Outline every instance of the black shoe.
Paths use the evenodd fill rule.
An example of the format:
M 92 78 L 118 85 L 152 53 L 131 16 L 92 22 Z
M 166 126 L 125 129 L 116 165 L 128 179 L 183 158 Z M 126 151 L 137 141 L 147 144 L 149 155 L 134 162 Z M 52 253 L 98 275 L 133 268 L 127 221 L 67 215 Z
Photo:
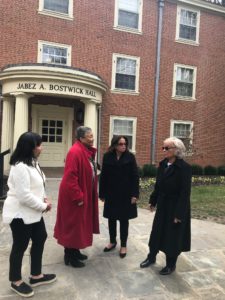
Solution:
M 156 260 L 155 256 L 154 258 L 152 258 L 148 256 L 140 265 L 140 268 L 145 268 L 153 264 L 155 264 Z
M 43 274 L 43 277 L 36 279 L 35 279 L 31 277 L 30 280 L 30 284 L 33 288 L 34 287 L 47 284 L 51 283 L 55 281 L 56 281 L 56 275 L 54 274 Z
M 116 244 L 115 242 L 111 248 L 106 247 L 102 250 L 105 252 L 109 252 L 114 249 L 115 249 L 115 248 L 117 244 L 117 241 Z
M 171 267 L 165 266 L 167 267 L 165 267 L 159 272 L 161 276 L 162 275 L 169 275 L 173 272 L 175 271 L 176 267 L 177 266 Z
M 11 289 L 19 295 L 23 297 L 27 297 L 25 298 L 31 297 L 35 294 L 34 293 L 32 289 L 29 285 L 24 282 L 23 282 L 18 286 L 13 283 L 11 283 Z
M 127 253 L 119 253 L 120 258 L 125 258 Z
M 81 268 L 85 266 L 85 264 L 73 256 L 69 255 L 65 253 L 64 257 L 64 261 L 65 265 L 68 265 L 66 266 L 70 265 L 75 268 Z
M 89 257 L 85 255 L 80 252 L 80 250 L 76 249 L 74 251 L 75 258 L 77 258 L 79 260 L 84 261 L 82 260 L 87 260 L 88 258 Z

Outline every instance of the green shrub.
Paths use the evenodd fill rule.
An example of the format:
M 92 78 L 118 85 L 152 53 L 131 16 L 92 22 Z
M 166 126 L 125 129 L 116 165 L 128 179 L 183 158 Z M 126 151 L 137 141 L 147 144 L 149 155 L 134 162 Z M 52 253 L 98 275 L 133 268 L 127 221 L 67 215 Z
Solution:
M 195 164 L 194 164 L 190 167 L 192 167 L 192 175 L 203 175 L 203 167 L 199 165 Z
M 217 168 L 210 165 L 206 166 L 205 166 L 204 170 L 204 174 L 207 175 L 217 175 L 218 173 L 218 169 Z
M 143 172 L 143 176 L 146 177 L 155 177 L 157 172 L 157 168 L 153 165 L 149 164 L 145 164 L 145 166 L 144 164 L 142 170 Z
M 138 168 L 138 173 L 141 178 L 145 175 L 143 175 L 143 170 L 139 165 Z
M 225 176 L 225 166 L 219 166 L 218 169 L 218 175 Z

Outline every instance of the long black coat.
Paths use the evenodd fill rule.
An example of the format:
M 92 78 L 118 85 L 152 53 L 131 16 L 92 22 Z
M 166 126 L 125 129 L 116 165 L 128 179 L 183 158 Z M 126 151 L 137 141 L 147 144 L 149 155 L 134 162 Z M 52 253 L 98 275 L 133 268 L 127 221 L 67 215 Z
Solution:
M 191 167 L 182 159 L 178 159 L 170 166 L 168 170 L 165 170 L 167 166 L 167 160 L 165 159 L 159 165 L 154 192 L 151 194 L 149 203 L 153 206 L 157 206 L 157 207 L 149 242 L 150 251 L 155 253 L 161 250 L 168 256 L 173 257 L 178 255 L 184 251 L 190 251 L 191 238 L 190 225 L 190 203 L 191 181 Z M 181 223 L 174 224 L 174 218 L 181 220 Z
M 135 156 L 131 153 L 127 151 L 121 155 L 120 159 L 118 161 L 115 152 L 108 152 L 104 154 L 103 160 L 102 169 L 100 177 L 99 190 L 99 196 L 101 199 L 105 199 L 103 216 L 106 218 L 121 220 L 125 220 L 135 218 L 137 217 L 137 208 L 136 204 L 131 204 L 131 197 L 139 197 L 139 179 L 137 166 Z

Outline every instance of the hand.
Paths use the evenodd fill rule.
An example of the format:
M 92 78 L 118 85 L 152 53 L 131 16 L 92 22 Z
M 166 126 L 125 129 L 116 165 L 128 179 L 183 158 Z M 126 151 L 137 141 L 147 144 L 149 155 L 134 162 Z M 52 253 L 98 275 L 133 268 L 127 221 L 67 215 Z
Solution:
M 150 212 L 154 212 L 155 211 L 155 207 L 150 204 L 149 203 L 149 208 Z
M 44 201 L 47 205 L 45 212 L 47 212 L 51 210 L 52 208 L 52 203 L 46 198 L 44 198 Z
M 175 224 L 180 223 L 181 223 L 181 220 L 177 219 L 178 218 L 174 218 L 174 222 Z
M 131 203 L 134 204 L 136 204 L 137 200 L 137 198 L 136 197 L 132 197 L 131 199 Z
M 80 201 L 79 203 L 78 201 L 78 206 L 83 206 L 84 202 L 85 201 Z

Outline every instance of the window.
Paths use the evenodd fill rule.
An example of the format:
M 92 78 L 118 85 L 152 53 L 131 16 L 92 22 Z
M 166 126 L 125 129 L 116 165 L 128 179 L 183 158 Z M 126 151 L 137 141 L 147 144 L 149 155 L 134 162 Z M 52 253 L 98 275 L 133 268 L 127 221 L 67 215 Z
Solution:
M 172 122 L 171 120 L 171 131 L 170 135 L 178 138 L 182 140 L 186 148 L 188 154 L 191 154 L 192 150 L 193 129 L 193 122 L 191 121 L 177 121 L 173 120 Z
M 111 139 L 116 135 L 123 135 L 127 137 L 129 145 L 129 149 L 133 152 L 135 152 L 136 136 L 136 118 L 127 117 L 123 117 L 111 116 L 110 119 L 110 133 L 109 138 L 110 136 L 110 141 L 108 142 L 111 142 Z
M 139 69 L 139 58 L 136 57 L 124 56 L 118 54 L 114 54 L 113 57 L 113 62 L 112 83 L 112 90 L 116 91 L 131 92 L 138 92 Z
M 199 40 L 199 31 L 200 15 L 200 11 L 197 11 L 190 9 L 179 7 L 177 9 L 177 25 L 176 40 L 184 42 L 198 44 Z
M 60 65 L 71 66 L 71 46 L 67 45 L 55 44 L 49 42 L 39 41 L 38 44 L 39 51 L 38 52 L 38 62 L 41 63 L 46 63 Z
M 142 28 L 142 4 L 143 6 L 142 0 L 115 0 L 115 14 L 114 27 L 118 29 L 121 29 L 126 31 L 141 32 Z
M 43 121 L 42 119 L 42 126 L 41 130 L 42 134 L 42 140 L 43 142 L 54 143 L 62 143 L 63 137 L 63 121 L 59 120 L 48 120 L 44 119 Z
M 73 0 L 39 0 L 39 12 L 45 14 L 51 15 L 56 17 L 65 18 L 72 18 L 73 16 Z
M 175 64 L 174 69 L 174 76 L 173 93 L 173 97 L 177 98 L 190 99 L 194 100 L 195 99 L 196 79 L 196 71 L 197 71 L 196 67 L 181 65 Z

